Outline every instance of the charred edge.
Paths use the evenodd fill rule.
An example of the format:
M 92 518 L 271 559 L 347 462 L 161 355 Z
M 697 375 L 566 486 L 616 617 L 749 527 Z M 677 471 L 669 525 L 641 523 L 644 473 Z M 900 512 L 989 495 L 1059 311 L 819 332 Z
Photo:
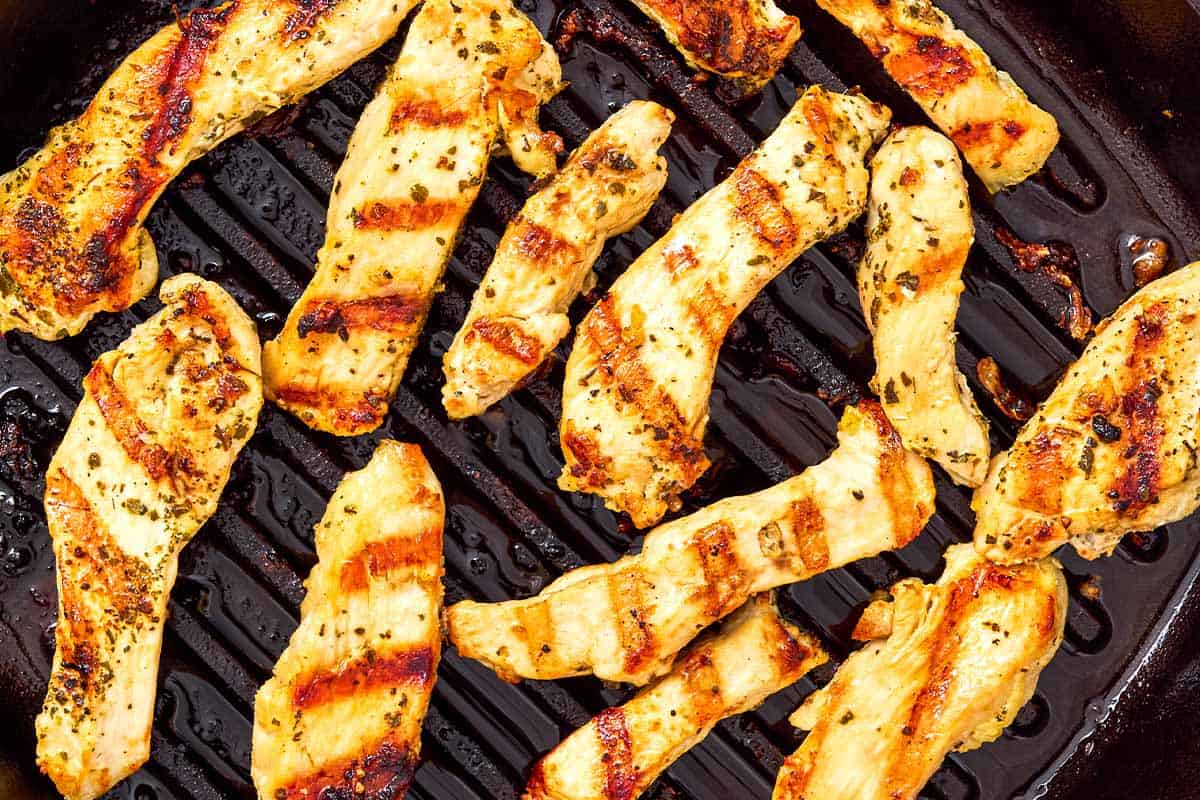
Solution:
M 190 92 L 192 86 L 200 76 L 209 52 L 224 29 L 230 17 L 238 10 L 239 2 L 233 2 L 221 9 L 198 9 L 179 21 L 181 36 L 164 63 L 160 65 L 161 80 L 157 88 L 160 102 L 152 120 L 143 132 L 143 154 L 151 164 L 157 163 L 157 158 L 167 144 L 181 137 L 191 123 L 193 102 Z
M 85 387 L 95 401 L 105 423 L 132 461 L 141 465 L 153 481 L 173 480 L 177 466 L 182 466 L 181 460 L 159 444 L 152 441 L 150 432 L 138 416 L 121 389 L 101 362 L 97 362 L 85 378 Z
M 963 46 L 948 43 L 936 35 L 909 36 L 909 46 L 906 50 L 890 53 L 884 58 L 886 69 L 899 84 L 914 95 L 923 98 L 943 97 L 967 81 L 977 73 Z
M 781 200 L 778 188 L 766 178 L 755 170 L 742 166 L 737 169 L 732 182 L 737 198 L 734 202 L 734 216 L 746 224 L 758 239 L 776 256 L 784 256 L 797 245 L 798 233 L 791 214 Z
M 745 600 L 745 578 L 736 553 L 734 531 L 728 524 L 722 521 L 706 527 L 697 532 L 692 545 L 700 560 L 705 580 L 703 589 L 707 614 L 712 619 L 717 619 L 732 611 Z
M 467 340 L 480 339 L 487 343 L 494 350 L 517 360 L 528 366 L 536 365 L 542 358 L 541 342 L 535 337 L 525 334 L 518 325 L 484 316 L 474 321 L 468 333 Z
M 387 410 L 387 398 L 373 392 L 367 392 L 350 399 L 332 390 L 310 389 L 290 384 L 274 387 L 273 393 L 276 400 L 287 407 L 331 413 L 340 430 L 368 430 L 377 426 L 382 420 Z
M 626 723 L 624 710 L 618 706 L 601 711 L 594 719 L 597 737 L 605 754 L 603 758 L 604 780 L 604 797 L 608 800 L 633 800 L 637 795 L 640 788 L 638 782 L 638 771 L 633 758 L 631 738 Z
M 363 755 L 334 764 L 329 764 L 304 777 L 276 790 L 271 800 L 312 800 L 317 797 L 323 800 L 402 800 L 413 780 L 417 757 L 410 745 L 393 734 L 377 744 Z
M 825 521 L 818 505 L 811 497 L 806 496 L 792 503 L 791 510 L 792 527 L 797 549 L 805 569 L 813 574 L 821 572 L 828 568 L 830 563 L 830 556 L 825 534 Z
M 205 322 L 210 328 L 217 343 L 223 350 L 228 349 L 232 339 L 232 335 L 227 322 L 224 318 L 214 307 L 207 293 L 202 287 L 193 285 L 180 294 L 180 300 L 182 305 L 175 307 L 170 314 L 177 319 L 187 314 L 191 315 Z
M 426 646 L 377 656 L 373 650 L 368 650 L 367 655 L 327 671 L 318 671 L 306 679 L 298 682 L 293 694 L 293 705 L 298 710 L 309 709 L 379 687 L 400 685 L 420 688 L 430 685 L 434 663 L 434 654 L 431 647 Z
M 1022 488 L 1021 505 L 1033 511 L 1049 515 L 1058 514 L 1062 509 L 1062 497 L 1061 486 L 1068 473 L 1068 467 L 1063 456 L 1059 430 L 1051 432 L 1043 430 L 1036 434 L 1026 447 L 1022 466 L 1025 477 Z M 1043 522 L 1039 527 L 1037 536 L 1039 540 L 1049 539 L 1058 526 Z
M 385 202 L 373 202 L 368 204 L 361 210 L 353 212 L 353 222 L 355 229 L 366 230 L 395 231 L 395 230 L 414 231 L 432 227 L 451 215 L 458 213 L 463 206 L 457 201 L 427 200 L 423 202 L 399 200 Z
M 598 487 L 608 485 L 608 473 L 611 468 L 611 459 L 603 455 L 599 445 L 591 436 L 576 430 L 568 424 L 564 426 L 562 445 L 566 453 L 570 455 L 573 462 L 569 467 L 570 473 L 582 487 Z
M 441 557 L 441 528 L 419 531 L 415 536 L 405 535 L 368 543 L 363 549 L 345 561 L 341 568 L 339 582 L 343 592 L 354 592 L 366 589 L 371 578 L 381 579 L 400 569 L 424 566 L 436 566 Z
M 1165 434 L 1165 427 L 1158 413 L 1158 399 L 1162 395 L 1157 376 L 1139 379 L 1121 398 L 1121 407 L 1129 436 L 1129 442 L 1123 454 L 1130 463 L 1117 479 L 1109 493 L 1115 511 L 1119 513 L 1137 513 L 1147 506 L 1157 502 L 1161 465 L 1160 451 Z M 1167 321 L 1167 303 L 1159 302 L 1148 308 L 1135 319 L 1136 329 L 1131 353 L 1128 360 L 1130 368 L 1144 374 L 1152 369 L 1151 359 L 1163 339 L 1164 326 Z
M 348 340 L 350 331 L 365 328 L 386 332 L 413 325 L 423 315 L 425 304 L 423 298 L 408 294 L 395 294 L 349 301 L 321 300 L 310 301 L 305 312 L 299 318 L 297 324 L 297 336 L 302 339 L 312 333 L 335 334 L 344 341 Z
M 324 15 L 340 2 L 340 0 L 295 0 L 296 10 L 290 14 L 285 22 L 282 34 L 285 41 L 300 41 L 308 39 L 312 34 L 312 30 Z
M 426 100 L 413 97 L 405 97 L 397 101 L 390 118 L 390 130 L 395 132 L 407 126 L 434 128 L 459 127 L 467 120 L 467 113 L 462 110 L 447 109 L 438 100 Z
M 673 22 L 672 32 L 678 39 L 681 49 L 693 54 L 710 70 L 722 74 L 745 73 L 768 80 L 789 52 L 791 44 L 799 34 L 799 20 L 789 15 L 776 28 L 759 25 L 754 11 L 747 0 L 732 0 L 728 2 L 714 2 L 710 0 L 686 0 L 682 1 L 650 0 L 645 4 L 654 8 L 657 13 Z

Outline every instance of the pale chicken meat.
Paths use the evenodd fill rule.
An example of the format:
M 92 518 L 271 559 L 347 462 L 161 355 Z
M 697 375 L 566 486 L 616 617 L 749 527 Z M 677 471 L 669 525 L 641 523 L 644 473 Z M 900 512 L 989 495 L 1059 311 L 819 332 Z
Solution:
M 908 578 L 892 587 L 890 599 L 876 601 L 865 610 L 854 635 L 868 644 L 848 657 L 829 684 L 809 697 L 791 719 L 794 725 L 809 732 L 800 749 L 785 760 L 774 789 L 773 800 L 914 800 L 949 752 L 969 751 L 997 738 L 1033 695 L 1039 676 L 1062 642 L 1068 591 L 1060 565 L 1052 558 L 1017 566 L 1001 566 L 985 560 L 968 544 L 948 548 L 944 573 L 935 585 Z
M 661 27 L 668 38 L 694 68 L 720 75 L 733 81 L 746 93 L 756 92 L 775 76 L 803 32 L 798 19 L 781 11 L 773 0 L 634 0 L 635 4 Z
M 534 194 L 506 229 L 491 264 L 473 298 L 467 317 L 443 360 L 447 383 L 443 390 L 444 405 L 451 419 L 477 415 L 504 397 L 538 367 L 570 329 L 566 309 L 594 278 L 591 270 L 607 239 L 630 230 L 646 215 L 667 180 L 666 160 L 656 153 L 669 134 L 675 115 L 655 102 L 633 101 L 591 134 L 548 184 Z
M 606 709 L 558 745 L 532 769 L 523 800 L 634 800 L 668 767 L 707 735 L 720 720 L 752 709 L 829 659 L 815 638 L 783 620 L 768 593 L 753 598 L 725 621 L 719 631 L 692 646 L 677 662 L 671 672 L 621 706 Z
M 934 487 L 926 461 L 904 450 L 899 437 L 876 402 L 866 401 L 846 409 L 839 425 L 837 447 L 827 459 L 796 476 L 758 493 L 723 500 L 691 515 L 660 526 L 646 535 L 641 553 L 607 564 L 585 566 L 561 576 L 534 598 L 487 604 L 465 601 L 450 607 L 447 617 L 449 638 L 462 655 L 482 661 L 507 680 L 560 678 L 583 674 L 641 685 L 669 670 L 677 653 L 703 629 L 741 606 L 750 596 L 904 545 L 919 534 L 933 511 Z
M 307 580 L 300 622 L 269 679 L 256 696 L 252 745 L 252 776 L 260 798 L 267 800 L 315 800 L 319 798 L 404 798 L 418 761 L 422 724 L 434 685 L 441 649 L 443 493 L 419 447 L 384 439 L 364 469 L 348 474 L 337 488 L 314 532 L 318 561 Z
M 566 369 L 560 437 L 566 463 L 558 484 L 564 490 L 596 493 L 614 510 L 627 512 L 639 528 L 657 523 L 709 466 L 703 443 L 718 352 L 729 326 L 760 290 L 811 245 L 839 231 L 860 214 L 866 204 L 868 176 L 864 156 L 886 130 L 891 113 L 860 96 L 836 94 L 814 86 L 803 94 L 770 137 L 722 182 L 683 212 L 670 230 L 635 261 L 579 325 Z
M 101 355 L 84 379 L 84 395 L 46 474 L 45 507 L 56 558 L 59 608 L 54 659 L 44 706 L 36 722 L 38 764 L 68 800 L 96 798 L 139 767 L 149 756 L 157 671 L 169 593 L 176 577 L 178 554 L 215 509 L 237 455 L 254 430 L 262 402 L 259 341 L 252 321 L 220 287 L 189 274 L 165 281 L 160 294 L 165 308 L 135 329 L 117 349 Z
M 239 0 L 188 14 L 148 39 L 115 70 L 80 117 L 53 130 L 42 149 L 0 180 L 0 331 L 21 330 L 47 340 L 79 333 L 96 312 L 123 310 L 147 295 L 159 277 L 156 250 L 142 223 L 166 185 L 190 163 L 258 119 L 312 91 L 391 38 L 415 3 L 411 0 Z
M 542 178 L 553 172 L 562 140 L 537 128 L 537 109 L 563 86 L 557 57 L 533 24 L 507 0 L 479 0 L 457 4 L 449 0 L 428 0 L 414 18 L 399 58 L 360 118 L 334 182 L 323 244 L 312 281 L 293 308 L 280 335 L 263 349 L 267 397 L 313 428 L 341 435 L 361 434 L 379 427 L 402 377 L 466 215 L 480 190 L 492 152 L 505 149 L 520 168 Z
M 994 458 L 986 483 L 975 492 L 972 504 L 977 516 L 974 544 L 989 558 L 1004 564 L 1040 558 L 1068 541 L 1082 557 L 1093 559 L 1111 552 L 1126 533 L 1148 531 L 1183 518 L 1200 506 L 1200 470 L 1196 469 L 1200 404 L 1200 263 L 1195 263 L 1145 285 L 1098 327 L 1094 338 L 1035 415 L 1023 426 L 1010 450 Z
M 850 29 L 882 63 L 889 75 L 917 102 L 937 127 L 952 139 L 989 191 L 996 192 L 1019 183 L 1042 168 L 1060 138 L 1057 123 L 1051 115 L 1033 103 L 1007 72 L 999 71 L 979 45 L 958 29 L 950 18 L 929 0 L 884 1 L 874 0 L 817 0 L 817 4 Z
M 949 140 L 926 127 L 909 127 L 893 133 L 878 150 L 871 163 L 872 174 L 867 223 L 867 249 L 858 271 L 859 294 L 873 342 L 877 370 L 871 384 L 908 449 L 938 462 L 956 482 L 977 487 L 986 475 L 989 459 L 988 428 L 956 363 L 954 324 L 963 287 L 961 275 L 974 235 L 968 194 L 957 152 Z

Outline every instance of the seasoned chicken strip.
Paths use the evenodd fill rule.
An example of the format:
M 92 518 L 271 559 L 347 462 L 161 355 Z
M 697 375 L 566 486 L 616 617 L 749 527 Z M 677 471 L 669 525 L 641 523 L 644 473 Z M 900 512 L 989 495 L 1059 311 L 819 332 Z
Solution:
M 262 403 L 259 338 L 250 319 L 219 286 L 192 275 L 179 275 L 162 284 L 160 296 L 165 308 L 135 329 L 117 349 L 101 355 L 84 380 L 84 394 L 47 472 L 45 506 L 56 557 L 59 604 L 55 654 L 44 707 L 36 722 L 38 764 L 68 800 L 95 798 L 137 769 L 148 758 L 158 662 L 169 593 L 176 577 L 178 553 L 214 511 L 235 459 L 254 429 Z
M 491 151 L 502 144 L 520 168 L 542 177 L 553 171 L 561 140 L 537 128 L 537 109 L 562 86 L 558 59 L 532 23 L 507 0 L 475 0 L 469 3 L 428 0 L 412 22 L 402 53 L 358 123 L 335 181 L 328 214 L 326 239 L 319 253 L 315 276 L 291 312 L 281 335 L 263 348 L 267 396 L 314 428 L 346 436 L 377 429 L 399 384 L 467 212 L 478 195 Z
M 442 392 L 448 416 L 457 419 L 479 414 L 506 395 L 537 368 L 569 330 L 568 307 L 593 278 L 591 270 L 607 239 L 634 228 L 649 210 L 667 180 L 666 160 L 655 153 L 669 135 L 674 114 L 654 102 L 634 101 L 606 121 L 577 150 L 549 184 L 533 195 L 507 228 L 489 268 L 473 298 L 467 317 L 443 360 L 447 382 Z
M 1005 564 L 1040 558 L 1067 541 L 1085 558 L 1093 559 L 1111 552 L 1126 533 L 1151 530 L 1190 515 L 1200 504 L 1200 472 L 1197 468 L 1197 425 L 1200 409 L 1200 268 L 1200 261 L 1146 285 L 1096 328 L 1096 336 L 1032 419 L 1024 425 L 1010 451 L 994 458 L 986 483 L 976 491 L 972 505 L 978 517 L 974 543 L 988 558 Z
M 879 2 L 875 0 L 817 0 L 818 5 L 848 27 L 880 60 L 887 71 L 923 109 L 933 122 L 953 140 L 990 192 L 996 192 L 1019 183 L 1040 169 L 1058 142 L 1059 130 L 1053 117 L 1033 103 L 1007 73 L 997 70 L 986 53 L 929 0 L 906 0 L 902 2 Z
M 634 0 L 635 4 L 661 27 L 669 40 L 684 56 L 692 67 L 733 79 L 747 95 L 759 90 L 774 77 L 802 33 L 797 17 L 784 14 L 772 0 Z
M 987 425 L 956 362 L 954 325 L 963 286 L 960 276 L 973 240 L 973 225 L 967 191 L 958 156 L 951 141 L 926 127 L 911 127 L 898 130 L 885 141 L 873 159 L 867 228 L 868 246 L 858 272 L 860 298 L 873 339 L 876 369 L 872 385 L 907 449 L 937 461 L 957 483 L 977 487 L 986 477 L 990 449 Z
M 268 800 L 310 800 L 327 797 L 403 798 L 418 762 L 422 724 L 435 681 L 441 642 L 443 496 L 439 483 L 417 446 L 384 440 L 364 469 L 347 475 L 336 490 L 314 535 L 319 560 L 307 580 L 300 623 L 270 678 L 256 696 L 251 770 L 259 797 Z
M 591 673 L 608 680 L 643 684 L 670 669 L 677 653 L 704 628 L 742 605 L 750 596 L 908 543 L 919 534 L 933 510 L 934 488 L 926 461 L 906 451 L 877 403 L 867 401 L 846 409 L 838 428 L 838 446 L 825 461 L 778 485 L 751 495 L 723 500 L 687 517 L 663 525 L 646 535 L 642 551 L 609 564 L 586 566 L 564 574 L 533 599 L 487 604 L 464 601 L 448 610 L 448 635 L 461 654 L 485 662 L 505 680 L 559 678 Z
M 254 121 L 312 91 L 391 38 L 414 4 L 412 0 L 242 0 L 196 11 L 160 31 L 130 55 L 107 80 L 82 116 L 52 131 L 42 149 L 0 180 L 0 331 L 21 330 L 47 340 L 79 333 L 96 312 L 123 310 L 147 295 L 158 278 L 155 246 L 141 224 L 166 185 L 190 163 Z
M 885 132 L 891 113 L 859 96 L 840 95 L 813 86 L 799 99 L 777 130 L 721 183 L 688 208 L 669 231 L 634 262 L 580 325 L 566 369 L 560 435 L 566 464 L 558 483 L 562 489 L 598 493 L 612 509 L 629 513 L 638 528 L 655 524 L 709 466 L 703 445 L 712 382 L 719 349 L 730 324 L 761 289 L 812 244 L 842 229 L 864 209 L 867 192 L 866 152 Z
M 623 706 L 608 708 L 563 741 L 533 768 L 523 800 L 592 800 L 617 797 L 634 800 L 669 766 L 706 736 L 720 720 L 756 708 L 772 694 L 790 685 L 829 659 L 816 639 L 783 620 L 768 593 L 752 599 L 722 625 L 720 631 L 691 647 L 667 676 L 642 691 Z
M 775 787 L 773 800 L 913 800 L 950 751 L 969 751 L 998 738 L 1032 695 L 1040 673 L 1059 648 L 1065 623 L 1067 588 L 1060 566 L 1053 558 L 1015 567 L 998 566 L 977 555 L 969 544 L 948 548 L 944 574 L 934 586 L 909 578 L 893 586 L 890 599 L 869 605 L 855 631 L 855 638 L 872 641 L 842 664 L 831 683 L 809 697 L 791 719 L 797 727 L 811 731 L 798 751 L 785 760 Z

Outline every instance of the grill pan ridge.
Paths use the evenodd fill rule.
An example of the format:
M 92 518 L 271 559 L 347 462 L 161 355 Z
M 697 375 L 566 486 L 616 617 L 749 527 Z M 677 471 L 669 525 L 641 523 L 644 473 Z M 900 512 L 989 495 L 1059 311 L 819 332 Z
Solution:
M 253 698 L 297 623 L 303 580 L 314 560 L 311 529 L 344 471 L 361 467 L 382 436 L 420 443 L 446 490 L 446 600 L 528 597 L 567 568 L 617 557 L 638 547 L 637 532 L 591 498 L 558 492 L 557 423 L 565 346 L 543 375 L 478 419 L 448 424 L 440 404 L 440 362 L 502 231 L 527 194 L 528 181 L 502 158 L 492 163 L 387 423 L 374 435 L 347 440 L 316 433 L 269 405 L 215 515 L 184 552 L 167 624 L 150 763 L 107 796 L 113 800 L 199 800 L 252 797 L 249 745 Z M 1040 400 L 1081 348 L 1058 324 L 1068 300 L 1046 275 L 1020 271 L 994 234 L 1002 226 L 1031 241 L 1066 241 L 1076 250 L 1084 299 L 1099 319 L 1134 289 L 1127 242 L 1132 235 L 1166 240 L 1175 267 L 1200 257 L 1200 219 L 1137 131 L 1045 31 L 1035 5 L 998 0 L 947 0 L 939 4 L 1060 123 L 1064 137 L 1045 174 L 990 202 L 972 177 L 978 243 L 965 273 L 957 355 L 992 423 L 993 449 L 1009 445 L 1018 425 L 1001 414 L 974 377 L 978 358 L 995 357 L 1012 387 Z M 570 88 L 547 106 L 542 119 L 573 148 L 612 111 L 634 98 L 659 99 L 680 117 L 664 152 L 670 162 L 669 185 L 642 225 L 611 243 L 597 266 L 602 288 L 669 226 L 673 216 L 724 176 L 779 120 L 802 86 L 815 82 L 837 89 L 858 85 L 910 124 L 923 118 L 854 39 L 807 0 L 781 3 L 800 17 L 806 32 L 775 81 L 759 97 L 731 105 L 719 80 L 697 80 L 651 24 L 623 0 L 517 0 L 559 50 Z M 307 98 L 298 109 L 231 141 L 184 171 L 148 218 L 164 276 L 191 270 L 222 283 L 272 338 L 308 280 L 324 228 L 325 202 L 354 122 L 399 48 L 396 41 Z M 684 513 L 730 495 L 764 488 L 825 457 L 841 405 L 863 393 L 874 366 L 853 280 L 862 230 L 854 230 L 808 252 L 755 300 L 730 331 L 716 372 L 708 444 L 715 466 L 686 497 Z M 1132 693 L 1126 689 L 1162 653 L 1172 620 L 1197 584 L 1198 525 L 1187 521 L 1124 542 L 1112 558 L 1094 562 L 1063 555 L 1072 595 L 1063 651 L 1043 674 L 1037 694 L 1000 741 L 972 753 L 951 756 L 921 797 L 933 800 L 1066 796 L 1099 726 Z M 0 350 L 0 703 L 10 711 L 0 742 L 32 776 L 32 720 L 40 705 L 53 648 L 54 572 L 41 502 L 43 470 L 75 407 L 86 368 L 157 307 L 148 299 L 124 314 L 100 316 L 81 336 L 56 344 L 9 333 Z M 596 712 L 632 693 L 588 678 L 509 685 L 448 650 L 425 726 L 424 760 L 410 796 L 420 799 L 517 798 L 530 763 Z M 871 593 L 907 575 L 936 579 L 944 547 L 970 537 L 969 494 L 937 472 L 938 512 L 921 538 L 904 548 L 781 591 L 784 613 L 819 636 L 839 661 L 848 651 L 849 628 Z M 723 723 L 647 792 L 648 799 L 707 800 L 729 794 L 766 799 L 781 759 L 800 741 L 785 716 L 835 669 L 830 664 L 750 713 Z M 117 61 L 172 14 L 164 0 L 123 0 L 85 13 L 106 25 L 78 56 L 92 67 L 51 112 L 58 122 L 78 112 Z M 45 130 L 5 131 L 5 146 L 38 142 Z

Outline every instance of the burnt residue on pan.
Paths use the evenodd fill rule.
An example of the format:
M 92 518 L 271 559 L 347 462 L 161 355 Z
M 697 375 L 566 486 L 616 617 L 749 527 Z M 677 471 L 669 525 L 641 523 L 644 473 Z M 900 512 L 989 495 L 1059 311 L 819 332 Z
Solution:
M 381 435 L 421 444 L 446 489 L 447 600 L 526 597 L 571 566 L 615 558 L 639 545 L 630 527 L 589 497 L 563 495 L 553 485 L 561 466 L 556 430 L 564 349 L 536 380 L 478 419 L 449 424 L 440 406 L 440 362 L 503 229 L 528 191 L 528 181 L 501 159 L 473 211 L 388 422 L 376 435 L 345 441 L 315 433 L 271 407 L 239 462 L 218 513 L 183 553 L 164 649 L 151 762 L 110 796 L 144 800 L 248 798 L 252 699 L 296 624 L 303 579 L 313 562 L 311 529 L 343 471 L 362 466 Z M 1171 156 L 1177 143 L 1170 122 L 1134 126 L 1079 59 L 1083 35 L 1039 3 L 945 1 L 944 8 L 1061 123 L 1065 140 L 1042 175 L 993 201 L 973 182 L 978 243 L 968 267 L 959 328 L 959 361 L 991 415 L 994 447 L 1007 446 L 1019 424 L 988 399 L 994 376 L 1023 407 L 1044 397 L 1083 345 L 1059 324 L 1080 317 L 1061 278 L 1044 269 L 1022 270 L 1005 242 L 1055 243 L 1090 315 L 1110 313 L 1154 264 L 1134 264 L 1131 241 L 1162 242 L 1141 248 L 1170 269 L 1200 256 L 1200 224 L 1150 145 Z M 680 115 L 669 145 L 670 183 L 643 225 L 609 245 L 597 268 L 604 287 L 702 191 L 719 181 L 780 119 L 801 85 L 860 86 L 911 124 L 921 117 L 855 40 L 806 0 L 782 4 L 801 18 L 807 32 L 778 77 L 760 96 L 730 107 L 717 80 L 697 80 L 654 27 L 622 0 L 519 0 L 559 51 L 571 87 L 545 110 L 544 123 L 574 147 L 607 115 L 633 98 L 656 98 Z M 332 178 L 357 117 L 398 48 L 394 43 L 307 99 L 298 110 L 220 147 L 177 180 L 148 219 L 165 275 L 193 270 L 226 286 L 271 338 L 311 275 Z M 862 233 L 858 228 L 806 254 L 759 297 L 732 328 L 717 371 L 708 444 L 714 467 L 686 497 L 685 512 L 731 494 L 760 489 L 824 458 L 842 405 L 863 393 L 874 366 L 853 283 Z M 948 760 L 924 795 L 938 800 L 1007 799 L 1054 779 L 1053 796 L 1066 797 L 1114 695 L 1148 653 L 1151 626 L 1169 620 L 1171 603 L 1196 577 L 1189 567 L 1200 547 L 1195 523 L 1187 522 L 1126 541 L 1112 558 L 1090 564 L 1066 554 L 1073 591 L 1064 650 L 1044 674 L 1036 696 L 999 743 Z M 10 333 L 0 348 L 0 700 L 8 712 L 0 742 L 32 775 L 32 730 L 52 655 L 55 597 L 52 556 L 41 508 L 42 472 L 80 395 L 79 384 L 90 362 L 156 308 L 151 299 L 122 315 L 101 315 L 82 336 L 54 344 Z M 588 679 L 509 686 L 450 651 L 442 664 L 413 798 L 517 798 L 530 763 L 594 713 L 629 694 Z M 5 163 L 82 107 L 120 57 L 173 14 L 168 0 L 63 1 L 50 10 L 32 1 L 12 4 L 9 57 L 23 66 L 0 79 L 8 114 L 0 142 Z M 935 579 L 944 546 L 969 537 L 969 494 L 940 475 L 938 513 L 923 536 L 906 548 L 792 587 L 780 599 L 787 614 L 819 635 L 838 658 L 848 652 L 852 620 L 871 595 L 906 574 Z M 799 741 L 785 717 L 833 668 L 832 664 L 743 717 L 725 722 L 649 791 L 650 798 L 768 797 L 778 763 Z M 17 79 L 36 67 L 44 80 Z

